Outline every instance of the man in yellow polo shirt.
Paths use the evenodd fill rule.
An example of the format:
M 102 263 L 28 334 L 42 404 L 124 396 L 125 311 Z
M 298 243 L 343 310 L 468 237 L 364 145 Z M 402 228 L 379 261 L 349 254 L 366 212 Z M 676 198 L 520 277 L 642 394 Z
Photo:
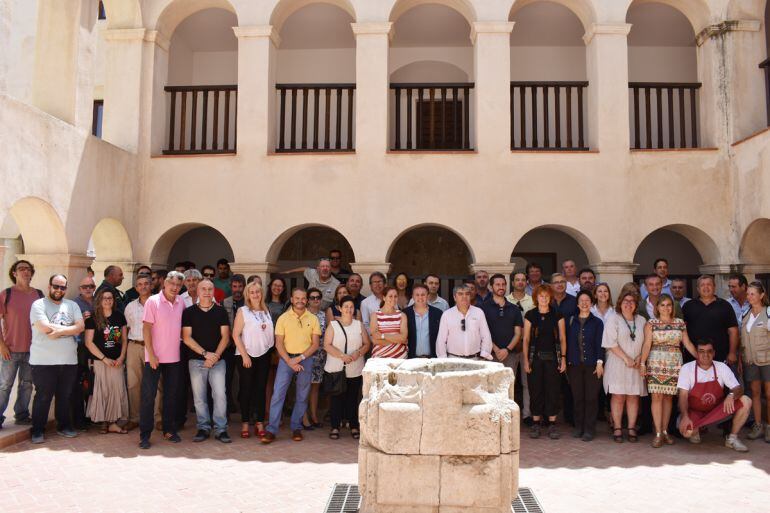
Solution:
M 320 324 L 317 317 L 306 309 L 307 303 L 307 292 L 303 289 L 297 288 L 292 291 L 291 300 L 292 308 L 280 316 L 275 327 L 275 345 L 280 357 L 270 407 L 269 423 L 265 434 L 261 439 L 261 443 L 268 444 L 274 441 L 279 430 L 281 417 L 287 391 L 293 376 L 296 375 L 296 398 L 291 418 L 292 440 L 302 442 L 302 420 L 307 408 L 307 400 L 310 389 L 314 356 L 319 347 L 321 332 Z

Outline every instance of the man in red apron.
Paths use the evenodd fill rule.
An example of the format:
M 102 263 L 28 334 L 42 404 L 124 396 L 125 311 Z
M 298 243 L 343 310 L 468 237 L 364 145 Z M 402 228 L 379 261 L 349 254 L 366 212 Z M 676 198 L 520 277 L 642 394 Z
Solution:
M 725 363 L 713 361 L 715 350 L 711 340 L 699 340 L 697 344 L 697 360 L 683 365 L 680 371 L 678 382 L 679 394 L 679 409 L 681 413 L 678 425 L 683 436 L 693 443 L 700 443 L 700 428 L 719 423 L 732 418 L 731 433 L 726 437 L 725 446 L 740 452 L 747 452 L 747 448 L 738 437 L 738 433 L 747 420 L 751 406 L 751 399 L 743 394 L 743 389 L 731 370 Z M 729 389 L 729 393 L 725 395 L 725 387 Z

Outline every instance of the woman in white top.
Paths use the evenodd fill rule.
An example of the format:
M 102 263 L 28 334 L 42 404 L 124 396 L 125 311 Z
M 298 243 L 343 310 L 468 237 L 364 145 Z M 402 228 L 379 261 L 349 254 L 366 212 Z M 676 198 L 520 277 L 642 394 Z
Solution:
M 591 313 L 602 320 L 606 324 L 608 317 L 615 314 L 612 302 L 612 296 L 608 283 L 603 282 L 596 285 L 593 296 L 594 298 L 594 304 L 591 309 Z
M 611 395 L 611 410 L 613 422 L 613 437 L 616 442 L 623 442 L 621 425 L 624 408 L 628 419 L 628 430 L 627 437 L 629 442 L 638 442 L 636 425 L 639 409 L 640 396 L 647 396 L 646 384 L 639 371 L 641 361 L 646 321 L 642 316 L 636 314 L 639 297 L 635 291 L 625 289 L 620 295 L 616 308 L 616 315 L 609 316 L 604 327 L 602 346 L 606 349 L 605 372 L 603 378 L 605 392 Z
M 357 409 L 361 394 L 362 384 L 362 373 L 365 363 L 364 356 L 368 351 L 371 344 L 369 336 L 360 320 L 354 319 L 355 307 L 355 300 L 350 296 L 345 296 L 340 302 L 341 318 L 328 324 L 324 338 L 324 348 L 328 354 L 324 369 L 325 373 L 345 372 L 346 389 L 344 393 L 330 396 L 331 408 L 330 407 L 331 424 L 330 439 L 338 439 L 340 434 L 339 427 L 342 418 L 348 419 L 352 437 L 358 439 L 360 435 Z
M 258 282 L 254 281 L 246 285 L 244 293 L 245 305 L 237 311 L 233 327 L 233 338 L 236 348 L 235 355 L 242 358 L 236 359 L 240 385 L 239 400 L 242 419 L 241 438 L 249 438 L 249 422 L 252 410 L 256 410 L 255 436 L 264 436 L 265 404 L 266 397 L 265 393 L 271 362 L 271 349 L 274 344 L 274 327 L 270 313 L 265 304 L 262 286 Z

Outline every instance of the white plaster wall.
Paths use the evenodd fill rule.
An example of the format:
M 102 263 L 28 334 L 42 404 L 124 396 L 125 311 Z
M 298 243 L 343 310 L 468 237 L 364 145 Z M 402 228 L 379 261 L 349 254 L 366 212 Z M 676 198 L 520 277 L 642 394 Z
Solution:
M 697 63 L 697 57 L 695 47 L 654 47 L 630 46 L 629 51 L 629 81 L 634 82 L 698 82 Z
M 37 18 L 37 2 L 28 0 L 5 0 L 0 7 L 3 23 L 1 44 L 0 59 L 0 92 L 4 92 L 23 101 L 30 101 L 32 76 L 34 68 L 35 37 Z

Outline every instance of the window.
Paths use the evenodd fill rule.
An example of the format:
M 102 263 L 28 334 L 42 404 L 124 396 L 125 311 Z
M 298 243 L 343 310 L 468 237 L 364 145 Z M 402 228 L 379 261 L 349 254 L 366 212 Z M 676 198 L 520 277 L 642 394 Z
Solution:
M 105 9 L 103 3 L 104 2 L 100 0 L 98 6 L 98 19 L 101 20 L 106 20 L 106 14 Z
M 102 135 L 103 110 L 104 104 L 104 100 L 94 100 L 93 105 L 92 131 L 92 135 L 93 135 L 101 139 Z

